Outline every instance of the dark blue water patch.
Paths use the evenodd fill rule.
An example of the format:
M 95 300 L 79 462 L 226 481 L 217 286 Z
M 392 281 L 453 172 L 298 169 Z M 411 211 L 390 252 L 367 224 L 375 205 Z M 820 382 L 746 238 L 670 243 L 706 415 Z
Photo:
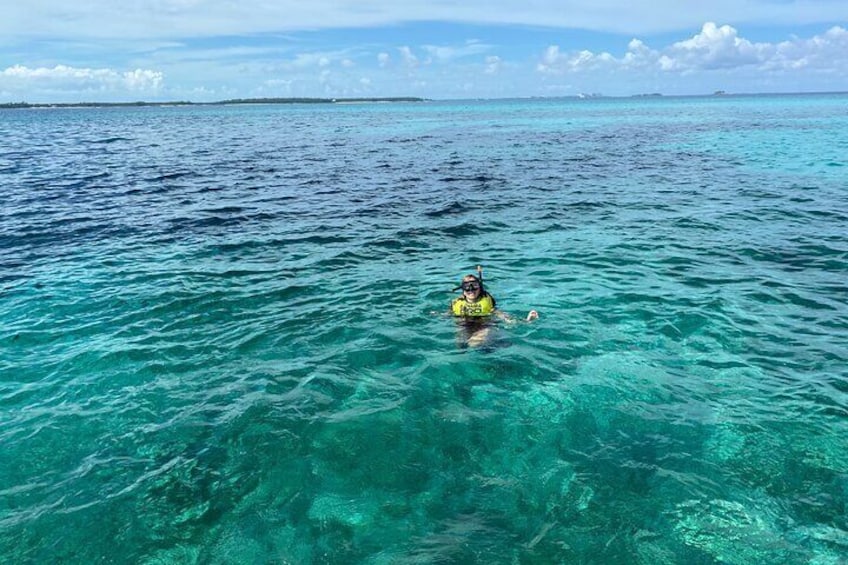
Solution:
M 370 218 L 383 219 L 405 217 L 405 211 L 408 207 L 408 201 L 397 199 L 386 199 L 376 202 L 372 199 L 361 199 L 353 198 L 349 202 L 360 206 L 348 212 L 352 217 L 362 219 Z M 328 212 L 315 212 L 318 217 L 327 217 Z
M 487 184 L 495 181 L 500 182 L 505 182 L 505 179 L 504 179 L 482 174 L 461 177 L 457 176 L 450 176 L 438 178 L 439 182 L 451 184 L 456 183 L 472 182 L 481 184 L 485 186 Z
M 413 254 L 426 251 L 431 248 L 431 244 L 427 242 L 425 237 L 414 237 L 408 235 L 396 237 L 379 238 L 369 242 L 367 245 L 398 252 Z
M 386 139 L 384 143 L 393 144 L 404 144 L 419 143 L 427 141 L 436 141 L 439 139 L 432 135 L 421 135 L 423 136 L 411 137 L 398 137 Z
M 107 137 L 100 139 L 89 139 L 81 141 L 85 144 L 98 145 L 108 145 L 121 142 L 132 142 L 136 140 L 131 138 L 125 137 Z
M 245 222 L 244 218 L 239 217 L 221 216 L 212 216 L 210 217 L 187 217 L 175 218 L 168 221 L 168 226 L 165 231 L 171 234 L 187 232 L 217 232 L 218 228 L 235 227 Z
M 51 179 L 51 189 L 58 191 L 76 191 L 83 188 L 91 190 L 96 190 L 101 184 L 94 182 L 100 180 L 109 178 L 110 174 L 107 170 L 99 172 L 85 175 L 71 175 L 56 179 Z M 69 200 L 79 196 L 79 192 L 65 192 Z
M 830 304 L 828 300 L 818 300 L 812 295 L 803 296 L 795 292 L 781 292 L 781 298 L 791 304 L 797 305 L 807 309 L 814 310 L 841 311 L 844 305 L 845 304 Z
M 723 225 L 713 222 L 708 222 L 702 219 L 694 218 L 681 218 L 673 222 L 674 227 L 680 229 L 692 229 L 705 231 L 720 232 L 724 231 Z
M 259 226 L 275 222 L 283 212 L 272 212 L 247 208 L 238 206 L 225 206 L 218 208 L 199 209 L 194 211 L 192 217 L 183 217 L 166 219 L 165 233 L 171 234 L 184 232 L 189 233 L 197 232 L 202 233 L 215 232 L 221 229 L 229 229 L 239 227 L 254 229 Z
M 18 226 L 18 230 L 14 232 L 0 233 L 0 248 L 3 254 L 13 254 L 30 263 L 50 255 L 68 256 L 78 251 L 79 246 L 95 245 L 104 238 L 114 241 L 132 239 L 143 233 L 141 229 L 118 222 L 106 221 L 89 217 L 65 217 L 37 223 L 30 223 Z
M 446 236 L 459 239 L 479 235 L 492 233 L 499 230 L 498 224 L 494 223 L 483 225 L 476 223 L 465 222 L 437 230 Z M 505 224 L 499 224 L 502 226 Z
M 340 270 L 364 264 L 379 257 L 383 256 L 382 252 L 378 249 L 371 251 L 345 251 L 336 254 L 331 257 L 321 259 L 312 264 L 310 268 L 321 269 L 331 271 L 336 269 Z
M 24 259 L 19 252 L 9 253 L 10 258 L 3 257 L 8 253 L 3 246 L 2 236 L 0 239 L 0 278 L 0 296 L 20 286 L 20 284 L 32 278 L 32 274 L 29 269 L 32 265 Z
M 831 220 L 840 224 L 848 223 L 848 212 L 836 210 L 810 209 L 803 209 L 801 210 L 791 212 L 793 214 L 807 216 L 814 220 Z
M 326 179 L 318 178 L 307 178 L 298 184 L 300 185 L 298 186 L 307 187 L 322 186 L 326 183 Z M 333 192 L 338 192 L 337 190 Z
M 453 201 L 439 208 L 424 213 L 426 216 L 435 218 L 460 214 L 462 214 L 469 211 L 469 207 L 457 201 Z
M 299 234 L 283 239 L 278 239 L 272 240 L 271 244 L 275 246 L 300 245 L 303 244 L 313 244 L 323 246 L 339 243 L 345 243 L 355 240 L 350 236 L 340 234 L 336 235 L 331 234 L 323 235 L 305 235 Z
M 773 247 L 761 248 L 744 247 L 735 251 L 741 255 L 749 257 L 757 261 L 774 263 L 779 265 L 785 271 L 801 271 L 812 268 L 828 271 L 841 272 L 848 272 L 848 252 L 823 245 L 813 245 L 803 244 L 787 248 L 777 248 Z
M 670 271 L 678 278 L 680 284 L 690 288 L 707 290 L 711 289 L 731 287 L 735 285 L 745 286 L 750 284 L 751 280 L 748 278 L 712 276 L 704 276 L 693 274 L 687 269 L 676 268 Z
M 197 178 L 203 176 L 194 171 L 185 171 L 165 172 L 161 172 L 154 173 L 153 176 L 144 177 L 141 181 L 148 183 L 160 183 L 168 181 L 173 181 L 179 179 L 186 179 Z
M 6 162 L 0 161 L 0 174 L 15 174 L 21 172 L 23 169 L 22 164 L 10 161 Z
M 548 209 L 538 218 L 542 220 L 561 220 L 564 215 L 569 214 L 581 214 L 586 211 L 604 210 L 615 205 L 613 202 L 600 200 L 596 201 L 586 200 L 574 201 L 559 203 L 554 207 L 545 207 Z

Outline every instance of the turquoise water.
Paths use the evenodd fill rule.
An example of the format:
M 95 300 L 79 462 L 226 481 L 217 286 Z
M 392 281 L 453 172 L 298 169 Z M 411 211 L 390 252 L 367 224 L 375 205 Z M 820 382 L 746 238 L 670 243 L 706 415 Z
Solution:
M 848 95 L 512 101 L 328 106 L 259 106 L 0 111 L 0 446 L 0 555 L 6 563 L 775 563 L 844 563 L 848 551 Z M 460 277 L 480 264 L 501 309 L 519 316 L 535 307 L 542 317 L 532 324 L 499 325 L 483 348 L 458 348 L 455 322 L 430 312 L 445 310 Z

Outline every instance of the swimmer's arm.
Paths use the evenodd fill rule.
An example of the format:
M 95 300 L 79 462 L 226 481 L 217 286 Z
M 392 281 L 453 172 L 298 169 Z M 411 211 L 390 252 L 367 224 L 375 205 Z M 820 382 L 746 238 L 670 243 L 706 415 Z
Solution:
M 516 319 L 508 313 L 498 310 L 496 310 L 494 314 L 496 316 L 500 319 L 507 323 L 515 323 Z M 531 310 L 523 321 L 528 322 L 538 319 L 539 315 L 536 310 Z
M 432 316 L 453 317 L 454 317 L 453 310 L 449 307 L 447 310 L 443 311 L 438 311 L 434 310 L 430 311 L 430 315 Z

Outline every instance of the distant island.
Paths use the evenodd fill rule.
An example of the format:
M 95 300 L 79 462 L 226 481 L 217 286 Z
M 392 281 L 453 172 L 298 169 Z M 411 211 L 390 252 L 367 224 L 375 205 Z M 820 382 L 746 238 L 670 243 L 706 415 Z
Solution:
M 340 104 L 397 103 L 410 103 L 433 102 L 433 99 L 416 97 L 371 97 L 349 98 L 307 98 L 242 98 L 208 102 L 175 101 L 155 102 L 138 101 L 134 102 L 89 102 L 67 103 L 29 103 L 25 102 L 9 103 L 0 103 L 0 109 L 55 108 L 87 108 L 197 106 L 283 104 Z M 723 90 L 716 90 L 711 93 L 668 95 L 658 92 L 649 92 L 626 95 L 606 95 L 599 93 L 582 93 L 564 96 L 530 96 L 525 99 L 536 100 L 575 99 L 586 100 L 631 98 L 635 99 L 648 98 L 660 98 L 666 96 L 674 98 L 694 98 L 708 96 L 718 97 L 771 96 L 808 96 L 831 95 L 848 95 L 845 91 L 753 93 L 730 93 Z M 497 100 L 521 100 L 526 98 L 481 98 L 473 99 L 478 101 Z
M 423 102 L 427 99 L 414 97 L 381 97 L 377 98 L 268 98 L 234 99 L 212 102 L 191 102 L 187 101 L 149 102 L 140 101 L 134 102 L 91 102 L 69 103 L 29 103 L 25 102 L 11 103 L 0 103 L 0 109 L 54 108 L 125 107 L 141 107 L 150 106 L 155 107 L 178 106 L 203 106 L 253 104 L 343 104 L 366 103 L 417 102 Z

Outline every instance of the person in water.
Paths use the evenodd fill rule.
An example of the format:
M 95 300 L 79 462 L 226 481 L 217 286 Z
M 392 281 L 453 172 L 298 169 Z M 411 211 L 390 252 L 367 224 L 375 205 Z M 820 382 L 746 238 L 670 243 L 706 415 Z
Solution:
M 464 343 L 470 346 L 475 346 L 486 342 L 489 336 L 492 318 L 497 318 L 509 323 L 514 321 L 513 317 L 508 314 L 497 309 L 495 298 L 485 290 L 481 275 L 482 270 L 478 269 L 478 275 L 470 274 L 464 276 L 459 287 L 454 290 L 462 289 L 462 295 L 451 302 L 450 307 L 450 314 L 461 320 L 463 329 L 465 334 Z M 530 310 L 525 320 L 531 322 L 539 317 L 537 310 Z

